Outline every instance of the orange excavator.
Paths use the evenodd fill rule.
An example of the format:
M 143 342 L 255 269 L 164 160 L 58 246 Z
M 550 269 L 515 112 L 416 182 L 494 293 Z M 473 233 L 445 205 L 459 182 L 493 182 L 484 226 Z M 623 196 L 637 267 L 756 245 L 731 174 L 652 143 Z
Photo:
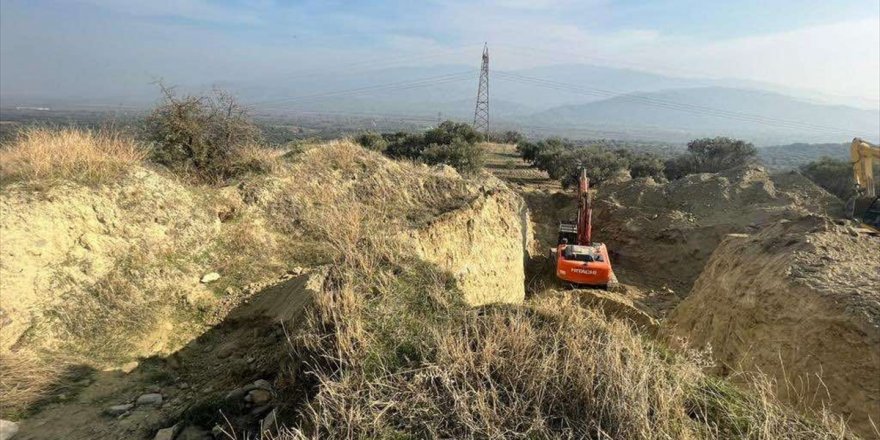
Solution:
M 576 223 L 560 222 L 557 247 L 551 251 L 551 259 L 555 260 L 556 272 L 557 277 L 572 284 L 605 287 L 617 282 L 611 266 L 609 255 L 605 244 L 592 241 L 591 233 L 592 221 L 592 198 L 589 188 L 589 179 L 586 174 L 586 170 L 581 170 L 578 189 L 578 213 Z

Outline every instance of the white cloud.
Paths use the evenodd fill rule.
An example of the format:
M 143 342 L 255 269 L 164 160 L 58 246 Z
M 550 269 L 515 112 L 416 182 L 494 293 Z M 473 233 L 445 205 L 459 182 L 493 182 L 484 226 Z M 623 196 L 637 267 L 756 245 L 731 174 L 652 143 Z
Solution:
M 788 87 L 815 90 L 826 94 L 852 96 L 878 104 L 880 100 L 880 19 L 874 18 L 810 26 L 789 31 L 715 40 L 673 36 L 651 29 L 620 29 L 608 31 L 595 31 L 563 19 L 527 15 L 484 20 L 478 10 L 452 14 L 452 20 L 460 36 L 467 40 L 488 40 L 491 48 L 494 44 L 500 68 L 514 68 L 563 63 L 588 63 L 637 69 L 678 76 L 714 78 L 734 78 L 774 83 Z

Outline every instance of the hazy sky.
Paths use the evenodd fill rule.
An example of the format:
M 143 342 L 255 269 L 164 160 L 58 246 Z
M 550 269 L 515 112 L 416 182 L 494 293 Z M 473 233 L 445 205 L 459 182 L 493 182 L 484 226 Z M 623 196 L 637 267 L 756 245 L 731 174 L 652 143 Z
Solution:
M 393 1 L 317 1 L 155 0 L 138 2 L 118 0 L 0 0 L 0 95 L 123 96 L 160 77 L 177 84 L 207 84 L 219 81 L 245 81 L 314 69 L 329 75 L 356 66 L 378 67 L 439 64 L 478 64 L 481 43 L 488 40 L 496 70 L 564 63 L 583 63 L 632 68 L 681 76 L 752 79 L 835 94 L 880 100 L 880 0 L 675 0 L 663 2 L 595 0 Z

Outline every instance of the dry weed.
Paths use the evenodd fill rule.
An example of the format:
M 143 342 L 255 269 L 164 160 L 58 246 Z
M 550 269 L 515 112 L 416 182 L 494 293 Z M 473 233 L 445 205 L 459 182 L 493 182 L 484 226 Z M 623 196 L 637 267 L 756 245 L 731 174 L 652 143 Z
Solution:
M 448 201 L 437 194 L 446 183 L 439 179 L 435 187 L 427 169 L 408 167 L 408 174 L 375 172 L 370 154 L 346 154 L 351 145 L 342 143 L 311 152 L 301 159 L 316 173 L 290 192 L 315 204 L 298 212 L 297 221 L 325 236 L 336 252 L 332 290 L 318 298 L 306 333 L 293 341 L 296 359 L 312 359 L 297 378 L 318 382 L 298 424 L 281 431 L 279 439 L 326 438 L 486 438 L 700 439 L 705 438 L 795 439 L 852 437 L 838 420 L 821 413 L 812 421 L 781 406 L 768 387 L 744 393 L 725 381 L 709 378 L 692 358 L 671 353 L 662 346 L 646 339 L 629 326 L 582 307 L 572 298 L 544 298 L 520 307 L 502 306 L 473 310 L 462 305 L 453 277 L 409 256 L 405 245 L 393 240 L 401 229 L 412 225 L 400 219 L 428 204 Z M 330 188 L 319 185 L 338 173 L 351 176 L 350 185 Z M 459 203 L 466 203 L 471 193 L 464 187 L 455 193 Z
M 38 355 L 27 351 L 19 351 L 0 354 L 0 413 L 0 417 L 8 419 L 17 419 L 23 416 L 36 405 L 50 400 L 64 393 L 70 392 L 83 385 L 76 383 L 89 373 L 89 369 L 76 366 L 72 360 L 54 355 L 42 354 Z
M 71 180 L 91 184 L 108 182 L 119 177 L 134 166 L 141 164 L 147 156 L 146 150 L 132 138 L 115 132 L 68 129 L 27 128 L 20 132 L 17 139 L 11 144 L 0 150 L 0 180 L 7 182 L 21 181 L 29 183 L 57 180 Z
M 280 438 L 525 438 L 662 439 L 715 438 L 776 439 L 837 439 L 854 438 L 840 421 L 824 412 L 811 421 L 780 405 L 769 387 L 761 387 L 746 393 L 723 381 L 706 377 L 695 364 L 648 342 L 625 324 L 607 318 L 566 298 L 542 300 L 525 307 L 496 307 L 465 313 L 465 320 L 422 321 L 429 346 L 421 362 L 406 364 L 383 363 L 378 370 L 362 362 L 383 336 L 376 329 L 370 303 L 348 288 L 335 295 L 328 295 L 320 306 L 323 329 L 334 329 L 332 348 L 325 346 L 325 353 L 344 371 L 319 371 L 320 390 L 306 410 L 305 430 L 289 430 Z
M 282 156 L 284 151 L 270 148 L 256 144 L 250 143 L 235 149 L 230 156 L 227 167 L 230 174 L 235 175 L 243 175 L 248 173 L 259 174 L 275 173 L 282 169 L 283 163 Z

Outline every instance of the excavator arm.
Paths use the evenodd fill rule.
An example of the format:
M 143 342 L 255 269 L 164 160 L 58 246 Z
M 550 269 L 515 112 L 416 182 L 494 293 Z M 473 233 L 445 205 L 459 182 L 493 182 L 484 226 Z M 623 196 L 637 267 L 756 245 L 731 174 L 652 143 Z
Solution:
M 875 233 L 880 233 L 880 197 L 877 197 L 876 182 L 874 175 L 874 159 L 880 164 L 880 146 L 873 145 L 859 138 L 854 138 L 851 145 L 851 160 L 853 168 L 853 174 L 858 190 L 847 203 L 845 209 L 847 218 L 858 218 L 866 229 Z
M 592 215 L 591 195 L 589 191 L 589 179 L 586 174 L 586 170 L 582 168 L 579 180 L 578 196 L 579 194 L 579 204 L 577 230 L 577 244 L 582 245 L 589 246 L 592 241 L 591 237 Z
M 872 197 L 876 197 L 876 184 L 873 172 L 873 168 L 874 158 L 880 162 L 880 146 L 873 145 L 859 138 L 854 138 L 851 145 L 851 160 L 853 167 L 853 174 L 855 182 L 864 192 L 865 196 Z

